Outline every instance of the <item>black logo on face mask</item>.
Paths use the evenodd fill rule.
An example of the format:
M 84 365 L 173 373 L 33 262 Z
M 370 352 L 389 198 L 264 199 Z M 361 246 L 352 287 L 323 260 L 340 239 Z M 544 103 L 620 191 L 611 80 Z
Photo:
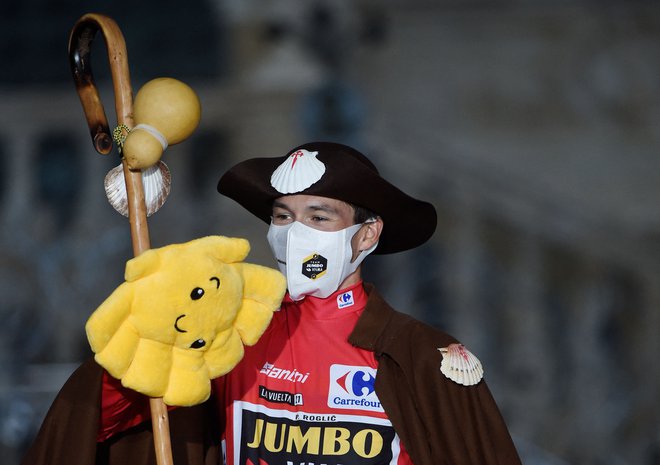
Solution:
M 303 275 L 313 280 L 314 280 L 320 277 L 326 272 L 327 268 L 327 259 L 320 255 L 315 253 L 304 259 L 302 265 L 302 269 L 301 271 Z

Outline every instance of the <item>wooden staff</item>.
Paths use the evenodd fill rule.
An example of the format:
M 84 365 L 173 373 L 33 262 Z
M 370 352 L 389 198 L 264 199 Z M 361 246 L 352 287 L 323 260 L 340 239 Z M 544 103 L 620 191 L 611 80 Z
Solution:
M 125 41 L 123 35 L 115 21 L 106 16 L 98 14 L 86 14 L 78 20 L 71 31 L 68 48 L 71 69 L 95 148 L 100 154 L 108 154 L 112 148 L 112 136 L 101 100 L 93 78 L 91 66 L 91 46 L 97 32 L 101 32 L 106 43 L 113 86 L 118 127 L 132 128 L 134 124 L 133 117 L 133 100 Z M 134 256 L 138 255 L 150 247 L 144 191 L 141 170 L 133 171 L 128 168 L 126 161 L 122 158 L 128 203 L 129 218 Z M 156 458 L 158 465 L 173 465 L 168 415 L 167 409 L 161 398 L 150 398 L 150 402 Z

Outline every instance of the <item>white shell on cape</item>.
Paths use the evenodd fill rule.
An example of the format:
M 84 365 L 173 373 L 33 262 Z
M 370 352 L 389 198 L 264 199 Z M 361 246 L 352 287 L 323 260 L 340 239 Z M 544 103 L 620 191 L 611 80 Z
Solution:
M 279 192 L 285 194 L 290 194 L 300 192 L 320 180 L 325 172 L 325 166 L 321 161 L 316 158 L 318 151 L 311 152 L 301 149 L 293 153 L 272 173 L 270 183 Z
M 169 195 L 171 182 L 171 177 L 169 169 L 164 162 L 160 161 L 158 163 L 146 169 L 142 170 L 142 179 L 143 183 L 147 216 L 151 215 L 160 209 Z M 105 178 L 104 183 L 106 194 L 108 200 L 115 210 L 124 216 L 128 217 L 128 201 L 123 168 L 121 164 L 109 171 Z
M 442 354 L 442 360 L 440 370 L 447 378 L 459 384 L 466 386 L 476 385 L 483 377 L 484 372 L 480 361 L 468 350 L 461 344 L 451 344 L 447 347 L 438 349 Z

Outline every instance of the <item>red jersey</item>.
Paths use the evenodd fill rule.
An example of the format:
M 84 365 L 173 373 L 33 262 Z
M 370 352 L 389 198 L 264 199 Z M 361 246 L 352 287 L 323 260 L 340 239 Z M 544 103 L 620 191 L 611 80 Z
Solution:
M 378 464 L 407 465 L 411 463 L 382 407 L 374 389 L 377 365 L 373 352 L 354 347 L 346 341 L 366 304 L 367 297 L 361 282 L 323 299 L 308 296 L 300 302 L 293 302 L 287 297 L 268 328 L 255 346 L 246 348 L 244 359 L 228 374 L 213 381 L 220 405 L 225 411 L 224 447 L 227 465 L 324 465 Z

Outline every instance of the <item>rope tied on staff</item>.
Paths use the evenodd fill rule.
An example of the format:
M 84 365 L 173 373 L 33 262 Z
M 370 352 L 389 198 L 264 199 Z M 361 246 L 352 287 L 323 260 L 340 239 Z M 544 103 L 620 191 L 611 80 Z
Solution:
M 118 147 L 118 151 L 121 153 L 125 140 L 127 136 L 130 131 L 130 129 L 126 124 L 122 124 L 115 127 L 113 131 L 113 139 Z
M 113 131 L 113 139 L 117 145 L 119 151 L 121 154 L 126 138 L 131 131 L 140 129 L 144 130 L 156 139 L 160 144 L 164 152 L 167 149 L 169 145 L 165 136 L 158 129 L 151 125 L 144 123 L 140 123 L 131 129 L 124 124 L 116 126 Z

